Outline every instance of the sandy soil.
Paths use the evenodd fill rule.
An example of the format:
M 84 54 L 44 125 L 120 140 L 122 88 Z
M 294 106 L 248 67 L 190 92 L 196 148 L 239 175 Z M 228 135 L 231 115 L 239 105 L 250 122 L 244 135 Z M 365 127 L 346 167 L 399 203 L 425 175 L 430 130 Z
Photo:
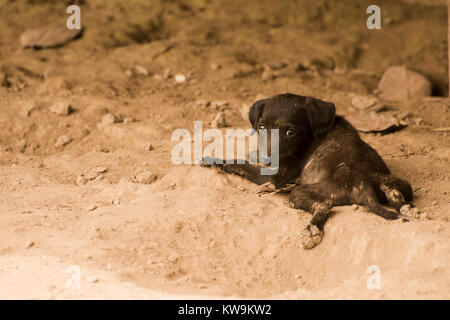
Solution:
M 332 298 L 397 299 L 450 298 L 450 200 L 450 133 L 433 131 L 450 125 L 450 104 L 447 79 L 446 8 L 435 5 L 393 1 L 383 1 L 383 30 L 370 32 L 365 27 L 367 1 L 245 1 L 127 1 L 81 1 L 83 36 L 60 48 L 37 50 L 20 48 L 19 36 L 26 29 L 65 21 L 65 4 L 61 1 L 4 1 L 0 1 L 0 262 L 0 298 L 66 299 L 119 298 L 276 298 L 299 299 Z M 218 113 L 214 106 L 205 107 L 201 101 L 226 101 L 225 116 L 230 128 L 249 128 L 240 111 L 256 99 L 287 91 L 335 102 L 339 114 L 345 115 L 354 95 L 373 93 L 385 68 L 401 63 L 426 75 L 434 85 L 434 96 L 390 105 L 384 114 L 402 117 L 408 126 L 400 131 L 384 135 L 362 134 L 362 138 L 378 150 L 394 173 L 412 182 L 416 205 L 428 213 L 428 220 L 405 223 L 385 221 L 362 208 L 338 207 L 326 225 L 324 241 L 311 251 L 302 250 L 298 236 L 311 217 L 306 213 L 287 207 L 285 195 L 256 195 L 257 187 L 241 178 L 193 165 L 173 165 L 170 158 L 172 131 L 178 128 L 193 130 L 193 120 L 202 120 L 206 129 Z M 382 289 L 370 291 L 366 285 L 370 265 L 380 266 Z M 58 116 L 48 109 L 55 101 L 69 101 L 74 111 L 66 116 Z M 69 266 L 80 267 L 81 289 L 67 287 Z M 146 170 L 157 175 L 157 180 L 151 184 L 139 183 L 135 176 Z M 101 125 L 105 113 L 123 117 L 124 122 Z M 55 146 L 62 134 L 72 139 L 67 145 Z M 179 73 L 187 76 L 187 81 L 180 84 L 173 77 Z M 265 73 L 269 62 L 274 70 Z M 302 70 L 299 65 L 315 65 Z

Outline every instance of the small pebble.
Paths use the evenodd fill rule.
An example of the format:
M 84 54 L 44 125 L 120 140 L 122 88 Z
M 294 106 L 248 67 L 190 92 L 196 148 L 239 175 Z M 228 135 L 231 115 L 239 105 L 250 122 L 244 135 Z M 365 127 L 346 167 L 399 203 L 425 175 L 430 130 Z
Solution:
M 359 209 L 359 206 L 355 204 L 353 204 L 352 207 L 352 209 L 356 211 L 357 210 Z
M 155 182 L 157 179 L 157 175 L 153 173 L 148 170 L 143 170 L 145 171 L 142 171 L 137 174 L 136 173 L 135 179 L 137 183 L 148 184 Z
M 50 106 L 49 110 L 54 113 L 61 116 L 66 116 L 70 114 L 72 110 L 71 105 L 69 102 L 65 101 L 55 102 L 52 106 Z
M 60 147 L 64 146 L 68 144 L 72 141 L 72 140 L 73 139 L 66 135 L 59 136 L 55 144 L 55 147 Z
M 87 212 L 88 210 L 90 212 L 95 210 L 96 208 L 97 210 L 97 206 L 93 204 L 91 206 L 90 204 L 87 208 Z
M 108 170 L 107 169 L 106 167 L 97 167 L 93 168 L 93 171 L 97 173 L 104 173 Z
M 26 244 L 26 248 L 28 249 L 33 247 L 35 244 L 35 242 L 33 241 L 28 241 Z
M 147 76 L 149 75 L 148 71 L 145 67 L 138 65 L 137 64 L 134 68 L 134 69 L 136 73 L 136 74 L 140 75 Z
M 115 115 L 109 113 L 105 115 L 102 118 L 101 122 L 98 124 L 97 125 L 98 128 L 102 128 L 113 124 L 122 122 L 123 120 L 121 116 Z
M 99 279 L 97 277 L 93 276 L 92 276 L 90 277 L 89 277 L 86 279 L 88 282 L 95 283 L 99 282 Z
M 171 70 L 170 68 L 166 68 L 165 70 L 164 68 L 163 74 L 163 78 L 165 79 L 169 79 L 171 76 Z
M 182 74 L 176 74 L 175 77 L 175 81 L 178 83 L 182 83 L 186 82 L 186 76 Z
M 216 63 L 211 63 L 210 66 L 211 70 L 215 71 L 221 69 L 221 65 Z
M 75 180 L 76 185 L 80 186 L 85 185 L 88 181 L 84 176 L 80 175 L 79 177 L 78 175 L 76 182 Z

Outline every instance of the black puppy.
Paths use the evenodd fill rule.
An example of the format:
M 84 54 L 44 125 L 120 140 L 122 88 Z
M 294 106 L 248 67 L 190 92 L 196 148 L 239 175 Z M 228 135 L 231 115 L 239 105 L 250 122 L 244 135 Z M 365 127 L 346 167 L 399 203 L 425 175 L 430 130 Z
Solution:
M 333 206 L 356 204 L 366 206 L 374 213 L 386 219 L 407 218 L 400 214 L 400 209 L 411 209 L 412 191 L 409 183 L 390 174 L 389 169 L 377 152 L 360 138 L 356 130 L 343 117 L 335 115 L 335 106 L 331 103 L 325 102 L 318 99 L 290 94 L 282 94 L 271 98 L 258 101 L 250 108 L 249 119 L 254 129 L 279 129 L 279 171 L 274 175 L 260 175 L 260 166 L 249 164 L 226 164 L 218 165 L 221 170 L 242 176 L 257 184 L 271 183 L 278 189 L 290 184 L 295 184 L 290 195 L 289 202 L 295 208 L 307 211 L 313 215 L 312 219 L 301 235 L 303 248 L 310 249 L 320 243 L 323 235 L 323 228 Z M 396 212 L 387 209 L 381 204 L 389 204 L 395 208 Z

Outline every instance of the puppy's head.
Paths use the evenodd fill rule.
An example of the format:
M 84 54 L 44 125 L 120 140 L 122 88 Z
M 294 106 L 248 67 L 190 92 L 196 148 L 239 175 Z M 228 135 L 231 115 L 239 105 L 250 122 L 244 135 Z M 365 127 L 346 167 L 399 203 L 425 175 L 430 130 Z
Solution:
M 335 110 L 334 104 L 322 101 L 312 97 L 307 97 L 290 94 L 282 94 L 271 98 L 260 100 L 254 103 L 249 112 L 249 119 L 254 130 L 267 129 L 268 135 L 268 145 L 270 142 L 270 129 L 279 129 L 279 149 L 280 159 L 300 155 L 314 140 L 323 138 L 328 131 L 334 124 Z M 268 146 L 269 151 L 271 146 Z

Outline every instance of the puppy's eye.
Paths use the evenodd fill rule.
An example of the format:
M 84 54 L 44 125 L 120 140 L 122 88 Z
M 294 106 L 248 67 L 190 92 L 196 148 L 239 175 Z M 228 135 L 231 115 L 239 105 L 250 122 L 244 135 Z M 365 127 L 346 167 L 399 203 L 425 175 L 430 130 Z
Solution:
M 291 136 L 295 134 L 295 130 L 291 129 L 289 129 L 286 131 L 286 135 L 289 136 Z
M 264 124 L 260 123 L 258 126 L 259 129 L 265 129 Z

